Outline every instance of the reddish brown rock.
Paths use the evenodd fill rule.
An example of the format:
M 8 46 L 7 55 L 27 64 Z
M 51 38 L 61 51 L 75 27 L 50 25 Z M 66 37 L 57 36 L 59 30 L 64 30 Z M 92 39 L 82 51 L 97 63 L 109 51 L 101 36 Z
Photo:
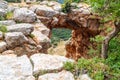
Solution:
M 49 28 L 52 30 L 52 28 L 67 28 L 72 30 L 72 38 L 70 39 L 70 43 L 69 41 L 67 45 L 66 43 L 66 49 L 67 53 L 66 56 L 70 58 L 72 58 L 76 60 L 81 57 L 88 58 L 89 56 L 88 57 L 87 53 L 89 49 L 89 45 L 91 44 L 90 39 L 90 38 L 94 37 L 100 33 L 100 30 L 98 29 L 100 24 L 99 21 L 100 20 L 99 16 L 91 14 L 82 14 L 79 12 L 72 12 L 74 13 L 70 13 L 66 15 L 58 15 L 50 20 L 48 21 L 47 26 Z

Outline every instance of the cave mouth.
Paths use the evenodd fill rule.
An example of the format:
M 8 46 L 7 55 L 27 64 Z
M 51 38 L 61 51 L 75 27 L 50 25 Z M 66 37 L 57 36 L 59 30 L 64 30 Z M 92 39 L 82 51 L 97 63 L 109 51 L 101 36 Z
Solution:
M 65 46 L 66 42 L 70 39 L 68 38 L 71 38 L 71 34 L 72 30 L 64 28 L 53 28 L 51 32 L 52 32 L 51 37 L 51 45 L 52 45 L 48 50 L 48 54 L 56 55 L 65 56 L 66 56 L 66 51 Z

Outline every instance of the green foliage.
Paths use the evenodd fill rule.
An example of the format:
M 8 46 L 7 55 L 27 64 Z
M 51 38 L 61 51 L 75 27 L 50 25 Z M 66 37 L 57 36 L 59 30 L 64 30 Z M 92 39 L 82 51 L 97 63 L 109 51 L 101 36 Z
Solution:
M 80 72 L 77 77 L 81 74 L 85 73 L 83 72 L 86 71 L 93 80 L 119 80 L 120 78 L 120 64 L 119 60 L 120 62 L 120 57 L 118 58 L 116 58 L 120 55 L 116 54 L 112 54 L 108 56 L 110 57 L 106 60 L 96 57 L 91 59 L 87 59 L 81 58 L 78 60 L 79 61 L 75 63 L 67 62 L 64 64 L 64 69 L 65 69 L 72 72 L 74 75 L 75 77 L 74 71 L 78 72 L 78 71 Z M 113 57 L 114 55 L 115 57 Z
M 96 12 L 103 16 L 104 18 L 107 17 L 107 19 L 116 20 L 116 19 L 120 19 L 120 7 L 119 3 L 120 5 L 120 0 L 89 0 L 85 1 L 88 2 L 91 6 L 94 12 Z
M 94 37 L 96 38 L 90 38 L 90 41 L 95 43 L 96 45 L 95 46 L 97 47 L 94 48 L 90 46 L 89 48 L 90 48 L 88 52 L 88 55 L 91 55 L 89 56 L 94 57 L 94 55 L 99 56 L 101 52 L 101 46 L 102 42 L 104 39 L 104 37 L 100 35 L 96 36 Z
M 7 31 L 7 30 L 6 26 L 2 25 L 0 25 L 0 31 L 4 33 L 8 32 Z
M 34 38 L 36 36 L 33 34 L 29 34 L 29 37 Z
M 6 17 L 7 21 L 8 20 L 13 18 L 13 12 L 7 12 Z
M 22 1 L 20 0 L 6 0 L 4 1 L 11 2 L 17 2 L 15 3 L 20 2 Z
M 51 40 L 52 44 L 57 45 L 57 43 L 61 40 L 68 40 L 71 36 L 71 30 L 67 29 L 53 29 L 52 32 L 52 39 Z
M 4 16 L 0 16 L 0 21 L 3 20 L 5 20 L 5 17 Z
M 67 13 L 69 13 L 71 10 L 71 6 L 72 0 L 65 0 L 64 4 L 62 4 L 62 12 Z
M 64 69 L 65 69 L 69 71 L 73 71 L 74 69 L 74 63 L 70 62 L 66 62 L 65 64 L 64 62 Z

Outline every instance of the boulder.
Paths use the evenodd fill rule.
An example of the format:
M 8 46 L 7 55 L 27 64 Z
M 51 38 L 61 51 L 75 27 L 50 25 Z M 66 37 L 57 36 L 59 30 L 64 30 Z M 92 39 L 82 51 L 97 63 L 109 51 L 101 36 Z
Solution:
M 5 16 L 7 12 L 8 3 L 6 1 L 0 0 L 0 16 Z
M 61 11 L 62 8 L 60 3 L 59 3 L 55 1 L 50 1 L 48 5 L 52 7 L 55 11 Z
M 51 40 L 45 35 L 40 32 L 40 31 L 35 30 L 31 33 L 34 35 L 34 39 L 33 37 L 34 40 L 37 44 L 42 46 L 41 53 L 47 53 L 47 51 L 50 46 L 50 44 Z
M 73 62 L 73 60 L 66 58 L 63 56 L 54 55 L 44 54 L 35 54 L 30 57 L 30 58 L 32 62 L 34 67 L 33 70 L 33 74 L 35 75 L 42 74 L 42 72 L 52 72 L 50 71 L 54 72 L 52 71 L 58 71 L 62 69 L 63 67 L 63 63 L 69 61 Z
M 0 42 L 0 52 L 2 52 L 6 50 L 7 49 L 7 45 L 6 42 L 2 42 L 4 41 Z
M 36 21 L 36 14 L 32 11 L 26 8 L 19 8 L 21 9 L 16 9 L 14 12 L 14 16 L 13 17 L 15 21 L 20 22 L 32 23 Z
M 62 71 L 58 73 L 50 73 L 43 75 L 39 76 L 38 80 L 75 80 L 73 74 L 71 72 L 67 71 Z
M 0 0 L 0 8 L 5 9 L 9 8 L 8 7 L 8 3 L 6 1 L 2 0 Z
M 0 21 L 0 24 L 3 25 L 7 26 L 16 24 L 17 23 L 13 20 L 7 20 L 3 21 Z
M 8 32 L 10 33 L 5 33 L 5 40 L 8 46 L 12 48 L 16 47 L 17 46 L 22 45 L 22 44 L 27 42 L 28 41 L 27 37 L 25 37 L 23 33 L 19 32 Z
M 29 78 L 31 77 L 32 78 L 31 75 L 32 77 L 32 66 L 30 62 L 30 61 L 26 55 L 19 57 L 15 56 L 17 55 L 9 54 L 11 55 L 0 55 L 0 80 L 30 80 Z M 31 79 L 31 80 L 35 80 L 35 79 Z
M 7 11 L 10 12 L 14 12 L 15 9 L 19 9 L 19 7 L 11 5 L 8 5 Z
M 36 9 L 35 13 L 40 16 L 48 17 L 52 17 L 53 16 L 58 13 L 52 9 L 52 8 L 45 5 L 41 5 Z
M 26 23 L 22 23 L 18 24 L 7 26 L 6 27 L 9 33 L 10 32 L 21 32 L 25 35 L 29 35 L 33 30 L 33 28 L 34 30 L 33 25 Z
M 0 16 L 4 16 L 3 17 L 6 15 L 7 11 L 4 9 L 0 8 Z

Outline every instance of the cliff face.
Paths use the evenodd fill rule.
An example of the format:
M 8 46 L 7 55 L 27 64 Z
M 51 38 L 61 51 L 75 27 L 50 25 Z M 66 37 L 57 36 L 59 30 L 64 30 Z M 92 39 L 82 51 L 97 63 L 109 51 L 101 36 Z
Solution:
M 90 38 L 93 37 L 94 37 L 100 33 L 100 30 L 98 29 L 100 24 L 99 22 L 100 18 L 96 15 L 88 14 L 82 14 L 78 12 L 74 12 L 70 13 L 66 15 L 58 15 L 54 17 L 50 20 L 49 21 L 47 25 L 47 27 L 51 29 L 54 28 L 67 28 L 72 30 L 72 36 L 68 43 L 66 44 L 66 48 L 65 46 L 67 52 L 66 57 L 72 58 L 76 60 L 81 57 L 82 57 L 88 58 L 90 56 L 87 56 L 87 52 L 89 48 L 89 45 L 91 45 Z

